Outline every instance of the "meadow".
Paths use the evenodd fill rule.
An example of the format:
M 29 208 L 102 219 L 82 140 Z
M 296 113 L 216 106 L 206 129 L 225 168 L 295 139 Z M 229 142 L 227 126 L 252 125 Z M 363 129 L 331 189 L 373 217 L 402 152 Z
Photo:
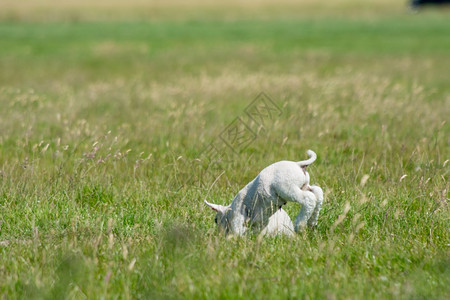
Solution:
M 319 3 L 315 1 L 232 1 L 225 4 L 195 0 L 188 6 L 181 1 L 157 2 L 113 0 L 92 5 L 87 1 L 5 1 L 0 12 L 0 293 L 1 299 L 449 299 L 450 295 L 449 174 L 450 158 L 450 10 L 429 8 L 412 15 L 403 2 L 336 0 Z M 228 205 L 236 193 L 265 167 L 278 160 L 305 160 L 307 149 L 314 149 L 319 158 L 309 169 L 312 183 L 322 187 L 326 195 L 318 226 L 291 239 L 282 237 L 262 238 L 250 236 L 227 238 L 218 234 L 214 222 L 214 213 L 203 204 L 203 200 Z M 239 117 L 244 118 L 247 106 L 263 92 L 281 112 L 266 116 L 264 126 L 252 128 L 253 138 L 236 152 L 224 148 L 227 159 L 211 166 L 205 160 L 205 148 L 222 139 L 224 130 Z M 290 203 L 284 207 L 293 219 L 301 207 Z

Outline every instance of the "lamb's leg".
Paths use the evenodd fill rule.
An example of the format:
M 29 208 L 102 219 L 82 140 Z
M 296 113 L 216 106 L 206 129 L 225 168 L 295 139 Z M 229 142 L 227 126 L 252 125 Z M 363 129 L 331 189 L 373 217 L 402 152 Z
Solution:
M 311 186 L 310 187 L 311 191 L 313 192 L 316 198 L 316 205 L 310 218 L 307 223 L 309 227 L 313 227 L 317 225 L 318 218 L 321 207 L 323 200 L 323 192 L 321 188 L 317 186 L 313 185 Z
M 300 232 L 304 230 L 308 221 L 311 217 L 316 206 L 316 198 L 314 194 L 310 192 L 304 192 L 303 191 L 304 195 L 302 206 L 299 213 L 296 218 L 294 224 L 294 228 L 296 232 Z
M 288 188 L 281 188 L 277 190 L 279 196 L 286 201 L 298 203 L 302 205 L 301 209 L 295 220 L 294 224 L 294 228 L 296 232 L 302 231 L 305 227 L 313 212 L 316 206 L 316 197 L 313 192 L 301 190 L 298 186 L 291 186 Z

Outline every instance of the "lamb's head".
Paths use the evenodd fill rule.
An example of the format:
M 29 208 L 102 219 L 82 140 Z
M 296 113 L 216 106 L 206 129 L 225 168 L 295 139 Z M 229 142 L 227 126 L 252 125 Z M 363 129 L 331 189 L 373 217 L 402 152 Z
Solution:
M 230 206 L 226 206 L 215 204 L 210 203 L 205 200 L 205 204 L 207 205 L 213 210 L 217 213 L 215 217 L 215 223 L 217 224 L 219 231 L 225 233 L 223 234 L 227 234 L 230 230 L 230 223 L 229 216 Z

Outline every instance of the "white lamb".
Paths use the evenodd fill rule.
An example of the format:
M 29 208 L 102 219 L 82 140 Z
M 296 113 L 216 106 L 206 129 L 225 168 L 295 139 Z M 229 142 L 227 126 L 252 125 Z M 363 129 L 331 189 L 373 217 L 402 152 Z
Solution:
M 296 162 L 290 161 L 283 161 L 277 162 L 267 167 L 260 172 L 257 177 L 245 186 L 235 197 L 233 201 L 230 205 L 226 206 L 210 203 L 205 200 L 205 203 L 217 213 L 215 220 L 220 230 L 226 234 L 230 233 L 239 235 L 243 235 L 250 227 L 253 232 L 264 232 L 264 230 L 272 232 L 273 230 L 268 228 L 270 221 L 270 217 L 277 213 L 281 215 L 275 216 L 274 220 L 285 214 L 289 218 L 285 212 L 279 209 L 288 202 L 295 202 L 301 204 L 301 209 L 295 220 L 294 229 L 297 232 L 303 230 L 307 225 L 311 227 L 316 226 L 323 198 L 323 192 L 321 188 L 313 185 L 309 185 L 309 175 L 305 168 L 316 160 L 317 156 L 311 149 L 306 152 L 310 158 L 308 160 Z

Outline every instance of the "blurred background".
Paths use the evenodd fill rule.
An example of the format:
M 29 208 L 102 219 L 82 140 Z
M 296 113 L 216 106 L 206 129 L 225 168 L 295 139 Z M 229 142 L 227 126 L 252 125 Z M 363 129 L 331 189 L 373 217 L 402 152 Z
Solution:
M 449 12 L 447 6 L 437 5 L 414 7 L 409 1 L 366 0 L 295 1 L 291 0 L 201 1 L 153 1 L 135 0 L 87 1 L 3 0 L 0 11 L 0 79 L 2 103 L 6 108 L 0 114 L 4 138 L 25 134 L 30 127 L 37 131 L 36 142 L 57 138 L 82 124 L 90 129 L 79 134 L 89 139 L 112 130 L 133 137 L 129 142 L 151 144 L 149 152 L 165 152 L 169 139 L 175 152 L 198 154 L 198 145 L 207 144 L 262 91 L 270 94 L 285 111 L 298 111 L 310 116 L 322 116 L 327 122 L 310 123 L 311 128 L 304 128 L 305 124 L 292 123 L 299 130 L 291 137 L 287 133 L 278 139 L 288 138 L 287 143 L 309 133 L 325 137 L 333 130 L 368 120 L 388 123 L 398 119 L 415 120 L 413 115 L 407 118 L 402 105 L 418 99 L 405 97 L 383 97 L 400 89 L 423 93 L 427 103 L 434 101 L 448 101 L 449 58 Z M 292 114 L 284 117 L 301 120 L 298 115 Z M 335 121 L 337 126 L 325 126 Z M 428 118 L 417 118 L 425 123 Z M 407 109 L 414 111 L 412 103 Z M 369 115 L 359 113 L 361 109 Z
M 120 0 L 77 1 L 73 0 L 56 1 L 46 0 L 27 0 L 21 1 L 3 0 L 1 15 L 4 20 L 62 21 L 124 19 L 156 20 L 163 18 L 174 18 L 182 19 L 193 18 L 230 19 L 240 17 L 252 18 L 281 16 L 286 17 L 309 17 L 329 15 L 341 15 L 357 17 L 367 17 L 379 14 L 392 15 L 404 13 L 413 1 L 406 0 L 394 1 L 382 0 L 378 1 L 372 0 L 363 1 L 353 0 L 334 0 L 324 1 L 302 0 L 297 1 L 291 0 L 272 1 L 268 0 L 245 0 L 241 1 L 233 0 L 229 1 L 197 0 L 190 1 L 172 0 L 167 1 L 155 0 L 132 0 L 128 1 Z M 414 1 L 418 4 L 425 1 Z

